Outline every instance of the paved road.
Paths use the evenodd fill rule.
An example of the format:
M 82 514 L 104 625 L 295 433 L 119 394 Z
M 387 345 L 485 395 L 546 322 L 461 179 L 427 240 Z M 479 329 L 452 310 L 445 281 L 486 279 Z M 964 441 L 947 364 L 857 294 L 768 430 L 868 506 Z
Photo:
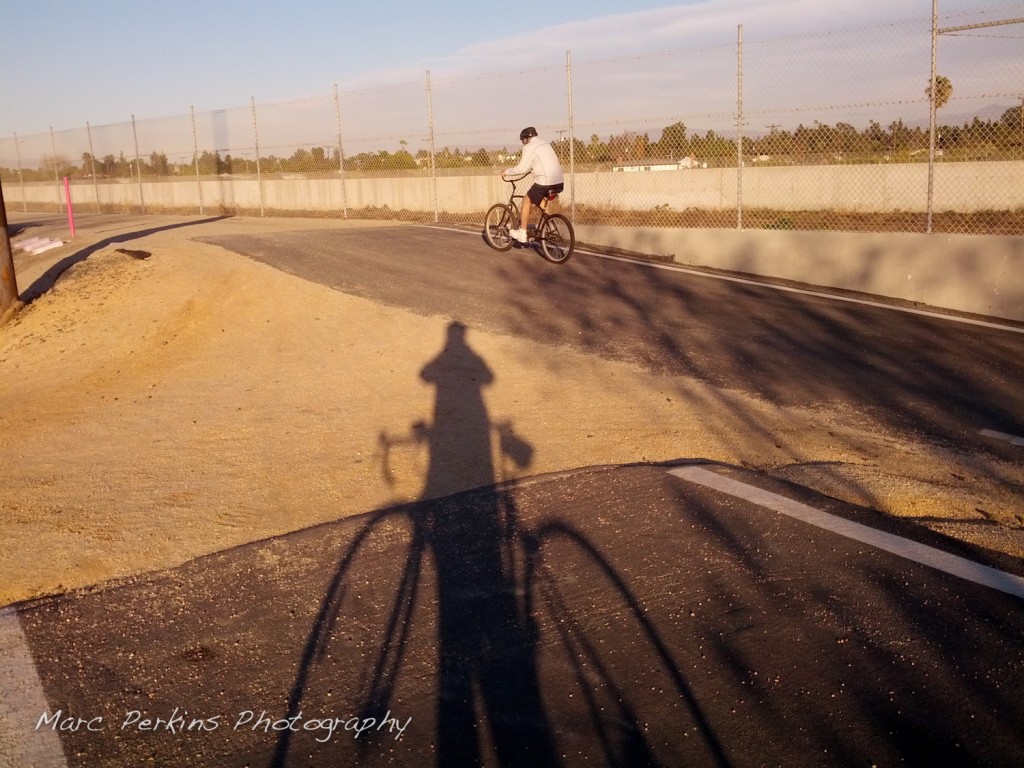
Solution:
M 592 469 L 400 507 L 220 553 L 163 574 L 22 606 L 18 616 L 0 617 L 0 641 L 22 648 L 21 693 L 5 700 L 7 738 L 48 765 L 369 766 L 576 765 L 911 765 L 1010 766 L 1024 763 L 1024 576 L 991 569 L 966 549 L 871 513 L 718 464 Z
M 384 510 L 209 556 L 173 570 L 17 606 L 0 615 L 0 766 L 478 765 L 1024 765 L 1024 566 L 886 517 L 731 467 L 691 464 L 588 469 Z M 342 290 L 422 312 L 456 315 L 477 327 L 513 332 L 755 391 L 778 402 L 844 401 L 883 413 L 895 429 L 911 429 L 997 451 L 976 434 L 978 426 L 1020 435 L 1021 334 L 636 264 L 586 258 L 555 268 L 526 252 L 491 254 L 472 234 L 408 227 L 376 232 L 338 231 L 223 240 L 222 244 Z M 437 372 L 437 387 L 453 390 L 452 407 L 467 408 L 454 431 L 432 424 L 431 461 L 473 461 L 469 446 L 492 426 L 474 412 L 461 364 Z
M 1018 460 L 1021 448 L 990 434 L 1024 436 L 1024 404 L 1018 384 L 1024 380 L 1024 326 L 992 327 L 870 303 L 856 303 L 749 282 L 736 282 L 673 267 L 598 258 L 577 258 L 562 266 L 548 265 L 527 248 L 500 255 L 485 247 L 479 235 L 433 228 L 399 227 L 392 230 L 320 231 L 208 238 L 212 242 L 288 272 L 366 298 L 427 314 L 456 315 L 472 326 L 520 335 L 543 342 L 568 344 L 596 354 L 633 361 L 660 372 L 695 377 L 725 388 L 751 391 L 772 402 L 791 404 L 845 404 L 880 417 L 889 427 Z

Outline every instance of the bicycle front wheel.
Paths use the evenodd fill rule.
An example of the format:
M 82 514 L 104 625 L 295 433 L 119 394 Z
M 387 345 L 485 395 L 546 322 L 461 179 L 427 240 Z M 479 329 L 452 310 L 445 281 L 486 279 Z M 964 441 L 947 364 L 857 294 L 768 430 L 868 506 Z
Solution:
M 512 246 L 512 239 L 509 235 L 509 231 L 512 227 L 513 217 L 511 209 L 507 205 L 498 203 L 492 206 L 488 211 L 485 218 L 484 237 L 489 246 L 498 251 L 508 251 Z
M 570 221 L 564 216 L 560 214 L 551 214 L 543 223 L 538 234 L 538 240 L 540 240 L 542 256 L 550 262 L 558 264 L 566 262 L 571 256 L 574 250 L 575 242 L 574 230 Z

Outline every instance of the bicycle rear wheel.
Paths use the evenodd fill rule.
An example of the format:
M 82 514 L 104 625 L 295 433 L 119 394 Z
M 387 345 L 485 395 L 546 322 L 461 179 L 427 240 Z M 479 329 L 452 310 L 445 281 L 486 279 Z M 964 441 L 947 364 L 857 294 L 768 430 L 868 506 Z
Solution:
M 513 240 L 509 235 L 509 230 L 514 227 L 512 223 L 514 219 L 512 210 L 507 205 L 498 203 L 492 206 L 488 211 L 485 217 L 484 236 L 489 246 L 498 251 L 508 251 L 512 246 Z
M 542 224 L 537 238 L 540 242 L 542 256 L 550 262 L 558 264 L 566 262 L 571 256 L 574 250 L 575 242 L 575 237 L 572 225 L 566 217 L 560 214 L 551 214 Z

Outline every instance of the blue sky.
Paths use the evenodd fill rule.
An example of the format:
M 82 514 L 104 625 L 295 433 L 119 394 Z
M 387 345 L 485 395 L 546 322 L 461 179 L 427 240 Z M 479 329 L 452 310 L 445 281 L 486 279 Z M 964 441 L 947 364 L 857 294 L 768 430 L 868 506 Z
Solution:
M 329 92 L 335 83 L 343 85 L 369 75 L 407 71 L 420 81 L 427 67 L 471 46 L 535 34 L 537 29 L 679 4 L 678 0 L 521 0 L 502 5 L 456 0 L 425 2 L 418 0 L 343 2 L 336 0 L 47 0 L 0 0 L 5 35 L 0 51 L 0 135 L 46 133 L 51 126 L 57 129 L 130 120 L 130 116 L 153 117 L 236 106 L 255 98 L 259 102 L 283 100 Z
M 932 0 L 687 0 L 520 0 L 504 5 L 452 0 L 437 4 L 411 0 L 345 3 L 334 0 L 296 0 L 292 3 L 239 0 L 0 0 L 5 35 L 0 52 L 0 137 L 25 136 L 57 130 L 151 118 L 245 105 L 290 100 L 330 92 L 335 83 L 343 89 L 384 82 L 422 82 L 426 70 L 437 76 L 524 69 L 563 60 L 568 49 L 578 58 L 734 44 L 737 23 L 744 23 L 745 40 L 930 16 Z M 943 23 L 1024 16 L 1022 0 L 939 0 Z M 985 16 L 973 12 L 979 7 L 990 10 Z

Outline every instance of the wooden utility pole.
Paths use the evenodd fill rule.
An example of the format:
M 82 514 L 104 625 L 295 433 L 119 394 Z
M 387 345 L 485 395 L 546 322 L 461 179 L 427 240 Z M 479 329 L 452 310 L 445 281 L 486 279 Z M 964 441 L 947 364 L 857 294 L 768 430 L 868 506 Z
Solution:
M 18 293 L 12 253 L 9 237 L 6 210 L 3 198 L 2 183 L 0 183 L 0 230 L 3 230 L 0 234 L 0 318 L 4 315 L 17 299 Z

